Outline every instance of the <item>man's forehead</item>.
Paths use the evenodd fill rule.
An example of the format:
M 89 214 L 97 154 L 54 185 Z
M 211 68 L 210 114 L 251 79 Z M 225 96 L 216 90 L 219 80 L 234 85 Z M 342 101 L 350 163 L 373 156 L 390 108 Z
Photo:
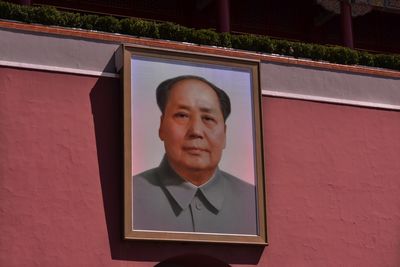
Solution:
M 185 91 L 186 90 L 188 91 L 192 89 L 193 91 L 197 91 L 198 90 L 203 91 L 204 94 L 208 94 L 218 100 L 218 96 L 217 93 L 213 87 L 205 81 L 193 79 L 188 79 L 180 81 L 179 81 L 170 87 L 170 94 L 175 91 L 177 91 L 177 89 Z
M 170 90 L 172 91 L 174 88 L 183 86 L 184 85 L 188 87 L 194 86 L 197 85 L 202 85 L 206 88 L 208 88 L 213 91 L 215 90 L 206 82 L 205 81 L 193 78 L 188 78 L 176 82 L 176 83 L 171 86 Z
M 176 107 L 187 109 L 191 109 L 194 105 L 198 108 L 203 112 L 218 112 L 222 112 L 221 104 L 217 94 L 208 84 L 201 82 L 207 86 L 195 86 L 185 85 L 183 86 L 178 84 L 174 87 L 172 87 L 167 98 L 167 106 L 172 104 Z
M 170 88 L 167 101 L 171 99 L 171 95 L 176 96 L 176 95 L 181 96 L 188 97 L 194 97 L 206 99 L 211 99 L 214 101 L 219 103 L 219 98 L 217 94 L 213 88 L 211 86 L 204 82 L 199 80 L 193 79 L 189 79 L 181 81 L 180 81 L 175 84 Z M 201 92 L 201 94 L 197 93 Z

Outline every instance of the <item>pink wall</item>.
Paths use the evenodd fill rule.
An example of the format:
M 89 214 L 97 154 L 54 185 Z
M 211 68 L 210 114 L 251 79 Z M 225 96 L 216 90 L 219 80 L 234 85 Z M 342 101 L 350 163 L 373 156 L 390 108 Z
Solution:
M 263 97 L 268 204 L 268 228 L 270 245 L 266 248 L 241 246 L 122 241 L 122 174 L 121 105 L 119 80 L 110 78 L 100 78 L 7 68 L 0 68 L 0 231 L 0 266 L 151 266 L 167 258 L 182 254 L 198 253 L 212 256 L 236 266 L 400 266 L 400 112 L 267 97 Z
M 400 112 L 274 98 L 266 98 L 264 102 L 264 117 L 268 204 L 268 215 L 270 244 L 260 262 L 272 266 L 400 266 Z

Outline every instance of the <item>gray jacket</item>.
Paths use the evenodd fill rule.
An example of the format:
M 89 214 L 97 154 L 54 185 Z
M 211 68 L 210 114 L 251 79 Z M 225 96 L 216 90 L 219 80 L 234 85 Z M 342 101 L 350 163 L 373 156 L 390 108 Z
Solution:
M 257 235 L 257 230 L 256 194 L 255 187 L 221 170 L 217 170 L 213 178 L 205 184 L 198 187 L 184 180 L 176 174 L 168 164 L 168 160 L 164 157 L 159 167 L 141 173 L 133 177 L 133 226 L 135 230 L 154 230 L 169 231 L 215 233 L 244 234 Z

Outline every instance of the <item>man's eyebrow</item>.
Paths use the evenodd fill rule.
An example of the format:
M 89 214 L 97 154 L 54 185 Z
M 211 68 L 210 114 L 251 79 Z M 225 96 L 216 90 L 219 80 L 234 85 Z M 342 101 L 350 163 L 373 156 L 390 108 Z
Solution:
M 217 110 L 216 108 L 202 107 L 200 107 L 200 111 L 203 112 L 207 113 L 211 113 Z M 179 104 L 178 106 L 178 110 L 179 109 L 191 110 L 193 108 L 191 107 L 183 104 Z
M 200 111 L 207 113 L 211 113 L 215 111 L 217 109 L 211 108 L 202 107 L 201 106 Z
M 190 110 L 190 107 L 186 105 L 182 104 L 179 104 L 178 107 L 178 109 L 181 109 Z

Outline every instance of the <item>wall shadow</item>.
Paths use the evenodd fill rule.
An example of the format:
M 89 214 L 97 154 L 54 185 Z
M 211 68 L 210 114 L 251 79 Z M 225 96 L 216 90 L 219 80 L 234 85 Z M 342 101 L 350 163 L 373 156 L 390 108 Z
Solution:
M 90 99 L 94 123 L 98 162 L 103 201 L 106 219 L 109 243 L 112 259 L 116 260 L 160 262 L 167 259 L 183 255 L 201 254 L 216 258 L 228 264 L 257 264 L 262 256 L 264 248 L 263 246 L 222 244 L 209 244 L 178 242 L 135 241 L 123 239 L 123 124 L 122 89 L 119 79 L 112 78 L 100 77 L 90 93 Z

